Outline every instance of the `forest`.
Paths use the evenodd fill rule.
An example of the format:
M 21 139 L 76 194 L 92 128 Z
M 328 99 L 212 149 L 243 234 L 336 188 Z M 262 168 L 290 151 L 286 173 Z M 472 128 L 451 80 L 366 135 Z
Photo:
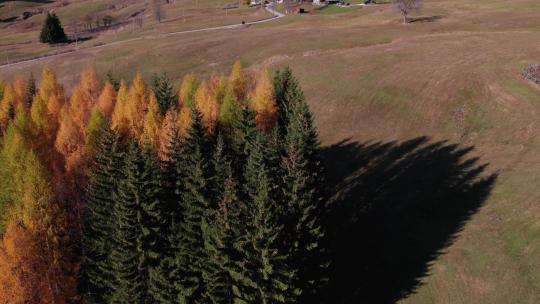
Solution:
M 178 91 L 165 74 L 154 76 L 148 83 L 138 73 L 130 84 L 108 73 L 103 82 L 92 68 L 85 69 L 69 97 L 51 69 L 44 67 L 38 84 L 32 75 L 2 84 L 0 92 L 0 127 L 2 131 L 0 158 L 0 303 L 321 303 L 328 280 L 329 260 L 325 244 L 325 179 L 317 130 L 299 84 L 289 68 L 271 73 L 267 70 L 248 74 L 237 61 L 229 76 L 215 74 L 203 81 L 192 74 L 185 76 Z

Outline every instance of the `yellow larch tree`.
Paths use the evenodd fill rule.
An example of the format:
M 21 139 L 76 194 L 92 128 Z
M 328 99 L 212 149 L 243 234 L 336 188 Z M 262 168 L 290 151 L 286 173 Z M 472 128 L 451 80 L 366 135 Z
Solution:
M 196 105 L 202 116 L 202 120 L 203 124 L 206 128 L 209 134 L 213 134 L 217 121 L 219 114 L 219 105 L 213 93 L 208 86 L 207 82 L 203 81 L 199 87 L 197 91 L 196 98 Z
M 129 131 L 132 136 L 137 139 L 142 137 L 144 132 L 143 127 L 146 110 L 148 104 L 149 94 L 147 85 L 142 77 L 140 73 L 137 73 L 129 90 L 128 95 L 128 101 L 125 109 L 126 113 L 127 120 L 129 125 Z
M 143 143 L 147 143 L 151 145 L 156 152 L 159 148 L 159 133 L 163 118 L 162 118 L 157 100 L 153 93 L 151 94 L 147 112 L 144 119 L 144 123 L 143 130 L 144 130 L 143 135 L 139 140 Z
M 233 95 L 238 103 L 242 103 L 246 100 L 248 91 L 248 84 L 247 77 L 240 61 L 236 61 L 233 67 L 231 74 L 229 78 L 229 87 L 232 91 Z
M 14 92 L 13 88 L 10 84 L 6 84 L 3 89 L 3 96 L 0 102 L 0 131 L 6 128 L 9 120 L 14 117 L 15 112 L 14 97 Z
M 13 99 L 16 111 L 17 112 L 23 111 L 23 110 L 27 109 L 26 104 L 25 106 L 24 100 L 26 93 L 27 87 L 27 83 L 25 79 L 21 76 L 19 74 L 15 79 L 13 85 Z
M 189 107 L 185 106 L 181 106 L 181 107 L 178 113 L 177 124 L 178 132 L 180 136 L 180 137 L 184 138 L 187 136 L 187 132 L 191 124 L 191 115 L 192 109 Z
M 121 80 L 116 100 L 116 102 L 112 116 L 112 128 L 116 131 L 123 136 L 127 136 L 129 133 L 129 122 L 127 117 L 128 95 L 128 88 L 124 80 Z
M 55 95 L 59 97 L 59 99 L 64 99 L 64 91 L 62 87 L 57 80 L 56 74 L 47 67 L 44 67 L 39 85 L 38 93 L 44 101 L 48 102 L 50 96 Z
M 263 130 L 268 131 L 274 126 L 277 117 L 277 106 L 272 82 L 269 71 L 264 69 L 258 79 L 255 90 L 253 93 L 251 100 L 251 108 L 256 112 L 256 122 L 258 127 Z
M 197 78 L 193 74 L 189 74 L 184 77 L 182 82 L 180 88 L 178 96 L 179 100 L 180 107 L 187 107 L 191 108 L 194 104 L 195 100 L 195 96 L 199 85 Z

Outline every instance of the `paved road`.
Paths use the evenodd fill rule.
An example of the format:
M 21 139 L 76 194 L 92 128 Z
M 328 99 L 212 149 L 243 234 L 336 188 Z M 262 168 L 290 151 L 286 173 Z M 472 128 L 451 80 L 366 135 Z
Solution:
M 211 31 L 224 30 L 243 28 L 246 26 L 270 22 L 284 17 L 285 15 L 269 7 L 264 8 L 274 16 L 260 21 L 249 22 L 242 24 L 237 24 L 214 27 L 198 29 L 183 31 L 171 32 L 150 36 L 150 35 L 108 43 L 100 45 L 67 51 L 63 53 L 48 55 L 37 58 L 25 60 L 7 64 L 0 65 L 0 69 L 29 63 L 33 63 L 56 57 L 60 57 L 68 54 L 72 54 L 80 51 L 104 48 L 124 43 L 140 40 L 161 38 L 176 35 Z

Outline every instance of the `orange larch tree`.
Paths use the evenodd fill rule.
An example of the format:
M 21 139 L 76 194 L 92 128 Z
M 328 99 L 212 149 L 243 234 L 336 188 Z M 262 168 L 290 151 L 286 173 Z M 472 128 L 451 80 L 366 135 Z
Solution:
M 171 141 L 173 137 L 178 135 L 177 119 L 178 113 L 177 109 L 173 105 L 167 112 L 163 120 L 161 127 L 159 131 L 159 144 L 158 155 L 161 161 L 169 161 L 171 153 Z
M 109 118 L 111 117 L 115 107 L 116 99 L 116 92 L 114 86 L 108 81 L 107 81 L 99 97 L 97 105 L 104 116 Z

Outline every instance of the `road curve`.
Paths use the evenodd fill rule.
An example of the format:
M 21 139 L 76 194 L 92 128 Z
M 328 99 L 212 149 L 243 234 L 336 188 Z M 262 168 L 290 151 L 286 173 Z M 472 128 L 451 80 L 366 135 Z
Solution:
M 134 41 L 146 39 L 154 39 L 183 34 L 223 30 L 236 29 L 251 25 L 266 23 L 272 21 L 285 17 L 285 15 L 269 7 L 264 8 L 273 15 L 273 17 L 253 22 L 248 22 L 244 24 L 237 24 L 214 27 L 190 30 L 164 33 L 157 35 L 150 36 L 150 35 L 113 42 L 89 47 L 71 50 L 56 54 L 46 55 L 38 58 L 23 60 L 12 63 L 0 65 L 0 69 L 29 63 L 33 63 L 56 57 L 60 57 L 68 54 L 72 54 L 80 51 L 104 48 L 111 46 Z

